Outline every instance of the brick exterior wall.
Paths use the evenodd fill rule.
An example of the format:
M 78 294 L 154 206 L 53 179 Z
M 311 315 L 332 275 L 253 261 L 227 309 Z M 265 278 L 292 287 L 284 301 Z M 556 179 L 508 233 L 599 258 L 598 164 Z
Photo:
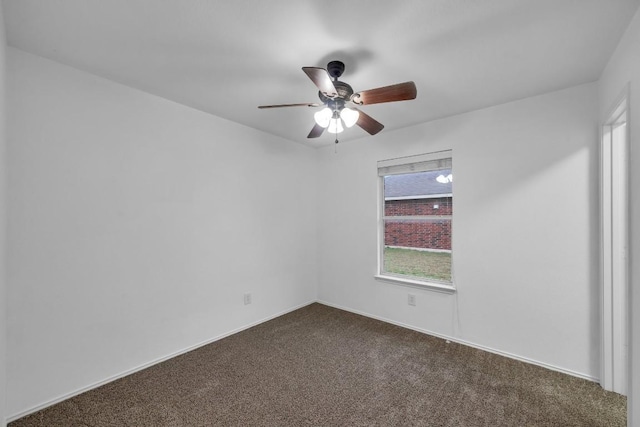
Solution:
M 451 250 L 451 222 L 449 218 L 440 220 L 415 220 L 386 220 L 385 225 L 385 245 L 392 246 L 427 249 Z M 396 200 L 385 201 L 385 216 L 439 215 L 452 215 L 452 198 L 448 197 L 443 198 Z

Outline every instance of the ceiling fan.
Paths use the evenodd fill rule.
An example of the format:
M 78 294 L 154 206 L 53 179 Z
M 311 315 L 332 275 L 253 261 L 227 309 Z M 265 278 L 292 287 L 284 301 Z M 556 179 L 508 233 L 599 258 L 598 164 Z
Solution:
M 316 67 L 301 67 L 306 74 L 319 89 L 318 95 L 322 103 L 304 103 L 269 105 L 260 105 L 260 109 L 303 106 L 310 107 L 326 107 L 314 114 L 315 124 L 306 138 L 316 138 L 322 135 L 325 129 L 330 133 L 336 134 L 336 144 L 337 142 L 337 133 L 344 131 L 344 126 L 350 127 L 356 124 L 371 135 L 375 135 L 384 128 L 382 124 L 357 108 L 358 106 L 415 99 L 417 92 L 415 83 L 411 81 L 358 92 L 354 92 L 350 85 L 337 79 L 343 74 L 345 67 L 344 63 L 340 61 L 332 61 L 327 64 L 327 69 Z

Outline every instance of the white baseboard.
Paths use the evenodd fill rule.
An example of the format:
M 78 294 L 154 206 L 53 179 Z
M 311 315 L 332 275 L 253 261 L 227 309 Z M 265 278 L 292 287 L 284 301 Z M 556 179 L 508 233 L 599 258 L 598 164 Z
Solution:
M 342 310 L 374 319 L 412 330 L 432 336 L 492 353 L 512 359 L 535 365 L 555 371 L 594 382 L 599 382 L 599 378 L 572 370 L 560 367 L 525 357 L 471 342 L 413 326 L 357 310 L 320 300 L 317 300 L 318 303 Z
M 89 385 L 64 394 L 46 402 L 35 406 L 6 418 L 6 424 L 23 417 L 78 395 L 147 368 L 188 352 L 192 351 L 209 344 L 240 332 L 291 312 L 312 304 L 317 301 L 310 301 L 275 314 L 235 329 L 207 340 L 151 361 L 138 366 Z
M 558 372 L 595 382 L 599 382 L 598 378 L 578 372 L 513 354 L 460 339 L 413 326 L 357 310 L 320 300 L 315 300 L 296 306 L 212 338 L 189 347 L 143 364 L 105 379 L 62 395 L 48 401 L 7 417 L 6 422 L 8 423 L 83 393 L 170 359 L 240 332 L 275 318 L 307 306 L 316 302 L 331 307 L 367 317 L 436 337 L 520 361 L 543 367 Z

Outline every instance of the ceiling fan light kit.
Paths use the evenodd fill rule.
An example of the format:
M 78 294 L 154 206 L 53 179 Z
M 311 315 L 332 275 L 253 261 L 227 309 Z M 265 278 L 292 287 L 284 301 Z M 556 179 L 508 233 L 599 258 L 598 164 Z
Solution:
M 359 117 L 359 113 L 357 110 L 346 107 L 344 107 L 340 110 L 333 110 L 328 107 L 326 107 L 314 114 L 314 121 L 320 126 L 324 128 L 329 128 L 329 133 L 337 133 L 333 130 L 338 129 L 337 134 L 344 130 L 342 124 L 348 128 L 354 126 L 357 122 Z
M 302 67 L 302 69 L 319 90 L 318 95 L 322 104 L 312 103 L 283 104 L 275 105 L 264 105 L 257 107 L 262 109 L 271 108 L 304 106 L 311 107 L 325 106 L 324 108 L 314 114 L 315 124 L 307 138 L 317 138 L 327 129 L 329 133 L 335 134 L 343 132 L 345 126 L 348 128 L 357 125 L 373 136 L 382 130 L 385 126 L 357 108 L 358 106 L 415 99 L 417 94 L 415 83 L 411 81 L 355 93 L 350 85 L 339 80 L 345 69 L 344 63 L 340 61 L 332 61 L 327 64 L 327 69 L 316 67 Z
M 329 133 L 336 134 L 340 133 L 344 131 L 344 128 L 340 119 L 332 119 L 329 124 L 327 128 Z
M 340 116 L 344 123 L 347 127 L 351 127 L 355 125 L 357 123 L 359 116 L 359 112 L 356 110 L 351 108 L 345 107 L 340 112 Z
M 329 123 L 333 117 L 333 112 L 330 108 L 326 107 L 321 110 L 315 113 L 314 115 L 314 119 L 317 124 L 322 127 L 325 128 L 329 125 Z

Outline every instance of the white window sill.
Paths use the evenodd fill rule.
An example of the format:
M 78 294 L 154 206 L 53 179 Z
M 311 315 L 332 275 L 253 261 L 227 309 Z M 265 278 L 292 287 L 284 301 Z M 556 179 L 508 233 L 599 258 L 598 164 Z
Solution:
M 374 279 L 381 281 L 395 284 L 417 288 L 439 292 L 451 294 L 455 293 L 456 291 L 455 287 L 451 285 L 442 284 L 409 279 L 395 276 L 383 275 L 374 275 Z

